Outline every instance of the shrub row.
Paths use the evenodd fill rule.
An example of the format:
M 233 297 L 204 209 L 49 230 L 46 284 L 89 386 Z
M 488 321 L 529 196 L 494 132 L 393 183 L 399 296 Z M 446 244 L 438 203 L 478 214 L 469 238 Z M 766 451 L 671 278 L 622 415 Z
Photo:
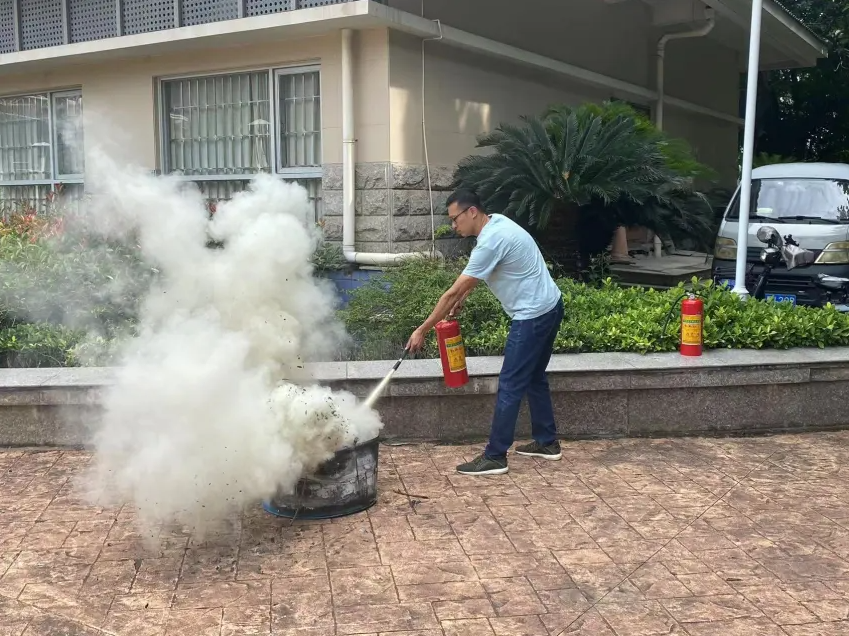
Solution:
M 0 368 L 50 367 L 76 366 L 74 350 L 84 337 L 84 333 L 58 325 L 39 323 L 37 324 L 20 324 L 0 329 Z
M 706 348 L 761 349 L 765 348 L 818 347 L 849 345 L 849 318 L 832 307 L 816 309 L 769 301 L 742 300 L 726 288 L 695 280 L 686 290 L 683 285 L 666 291 L 621 286 L 607 279 L 594 286 L 564 278 L 556 281 L 564 296 L 565 314 L 555 344 L 556 353 L 603 352 L 659 352 L 676 350 L 679 342 L 679 309 L 681 296 L 692 289 L 705 303 L 704 343 Z M 411 262 L 390 271 L 353 292 L 348 307 L 341 313 L 349 331 L 364 351 L 380 349 L 389 357 L 401 351 L 411 332 L 425 320 L 442 293 L 449 287 L 462 268 L 462 260 L 442 266 L 425 262 Z M 459 319 L 468 355 L 501 355 L 510 324 L 497 300 L 482 284 L 469 297 Z M 439 356 L 434 335 L 431 331 L 424 354 L 429 357 Z
M 563 294 L 566 310 L 555 344 L 556 353 L 603 352 L 651 352 L 676 351 L 679 334 L 678 312 L 682 295 L 688 291 L 682 286 L 665 291 L 620 286 L 608 279 L 592 286 L 568 279 L 556 281 Z M 351 293 L 350 303 L 339 314 L 357 345 L 346 357 L 358 359 L 390 359 L 399 355 L 409 335 L 425 318 L 462 268 L 462 260 L 440 265 L 423 261 L 411 262 L 391 270 Z M 704 345 L 709 349 L 724 348 L 747 349 L 842 346 L 849 345 L 849 317 L 832 308 L 812 309 L 771 301 L 742 301 L 727 289 L 694 281 L 691 288 L 705 303 Z M 97 351 L 89 352 L 84 331 L 46 323 L 6 325 L 0 328 L 0 366 L 60 366 L 85 364 L 91 354 L 104 363 L 99 348 L 108 349 L 108 342 L 95 343 Z M 509 329 L 509 321 L 491 292 L 483 284 L 469 296 L 459 319 L 468 355 L 501 355 Z M 429 357 L 439 356 L 433 331 L 422 355 Z

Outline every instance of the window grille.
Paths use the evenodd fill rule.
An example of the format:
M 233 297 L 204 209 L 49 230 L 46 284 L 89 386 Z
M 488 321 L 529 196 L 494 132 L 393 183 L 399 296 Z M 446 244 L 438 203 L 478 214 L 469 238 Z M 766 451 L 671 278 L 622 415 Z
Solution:
M 248 17 L 271 14 L 296 9 L 296 0 L 245 0 L 245 15 Z
M 167 29 L 175 27 L 175 15 L 174 0 L 121 0 L 122 4 L 123 22 L 122 29 L 124 35 L 143 33 Z
M 46 180 L 52 178 L 50 132 L 50 100 L 48 94 L 39 94 L 0 98 L 0 181 L 19 181 Z
M 57 177 L 82 177 L 84 170 L 82 94 L 78 92 L 58 93 L 53 95 L 54 128 L 55 138 L 56 171 Z
M 187 26 L 195 25 L 231 19 L 235 19 L 239 17 L 239 2 L 244 0 L 183 0 L 181 9 L 182 25 Z
M 298 8 L 308 8 L 325 6 L 343 3 L 351 0 L 300 0 L 299 3 Z
M 320 75 L 318 69 L 281 69 L 273 72 L 268 70 L 241 73 L 163 80 L 162 90 L 165 172 L 179 172 L 187 176 L 234 175 L 250 175 L 262 172 L 274 172 L 293 177 L 321 177 L 321 120 Z
M 15 40 L 15 26 L 14 22 L 15 0 L 0 0 L 0 54 L 16 52 L 17 48 L 17 44 Z
M 21 50 L 27 50 L 48 47 L 64 44 L 63 8 L 62 0 L 18 0 L 20 9 Z
M 246 190 L 249 182 L 247 178 L 237 180 L 204 180 L 195 182 L 203 196 L 210 204 L 231 199 L 237 193 Z M 318 177 L 308 179 L 293 179 L 297 183 L 306 188 L 309 200 L 312 205 L 314 221 L 317 222 L 323 218 L 322 193 L 322 180 Z
M 321 126 L 320 73 L 318 68 L 267 69 L 266 70 L 162 80 L 160 93 L 162 125 L 163 172 L 180 174 L 197 183 L 209 201 L 227 200 L 236 192 L 243 190 L 252 176 L 259 173 L 273 173 L 298 182 L 308 189 L 317 221 L 323 216 L 321 205 Z
M 5 219 L 14 213 L 34 211 L 38 213 L 46 213 L 52 210 L 67 208 L 73 209 L 78 206 L 84 194 L 84 185 L 80 183 L 70 183 L 59 186 L 54 184 L 19 185 L 6 185 L 0 186 L 0 217 Z
M 24 50 L 43 48 L 65 44 L 83 42 L 125 35 L 144 33 L 238 18 L 274 14 L 281 12 L 340 4 L 354 0 L 0 0 L 0 54 Z M 16 24 L 14 8 L 17 1 L 19 8 L 19 44 L 16 40 Z M 388 0 L 373 0 L 386 5 Z
M 278 78 L 278 122 L 280 155 L 279 164 L 281 168 L 321 166 L 321 112 L 319 71 L 304 73 L 279 73 Z
M 117 22 L 116 0 L 68 0 L 68 17 L 69 41 L 73 43 L 109 38 L 117 35 Z
M 163 99 L 166 109 L 164 127 L 167 131 L 168 172 L 178 171 L 188 176 L 201 175 L 245 175 L 268 171 L 270 166 L 270 104 L 268 72 L 258 72 L 174 80 L 163 82 Z

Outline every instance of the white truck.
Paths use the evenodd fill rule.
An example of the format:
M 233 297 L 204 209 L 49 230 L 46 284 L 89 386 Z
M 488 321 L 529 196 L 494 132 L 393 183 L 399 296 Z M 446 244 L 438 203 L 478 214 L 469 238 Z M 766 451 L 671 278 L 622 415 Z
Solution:
M 762 268 L 761 253 L 765 246 L 757 237 L 757 230 L 764 225 L 773 226 L 782 237 L 789 236 L 801 247 L 815 253 L 812 265 L 789 270 L 780 264 L 770 273 L 766 287 L 766 297 L 807 306 L 822 306 L 832 298 L 815 282 L 820 274 L 838 277 L 849 277 L 849 165 L 834 163 L 786 163 L 760 167 L 752 170 L 751 200 L 748 235 L 746 286 L 751 294 Z M 712 273 L 714 283 L 734 286 L 739 222 L 740 192 L 739 185 L 725 212 L 716 240 Z

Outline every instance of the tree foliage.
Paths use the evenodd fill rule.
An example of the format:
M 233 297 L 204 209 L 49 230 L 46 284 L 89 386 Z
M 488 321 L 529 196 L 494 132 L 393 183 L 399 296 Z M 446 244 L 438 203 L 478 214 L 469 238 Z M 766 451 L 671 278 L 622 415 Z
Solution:
M 787 0 L 785 7 L 827 43 L 828 58 L 821 60 L 812 68 L 773 71 L 761 74 L 758 92 L 758 132 L 756 143 L 756 151 L 809 161 L 849 162 L 849 2 L 845 0 Z

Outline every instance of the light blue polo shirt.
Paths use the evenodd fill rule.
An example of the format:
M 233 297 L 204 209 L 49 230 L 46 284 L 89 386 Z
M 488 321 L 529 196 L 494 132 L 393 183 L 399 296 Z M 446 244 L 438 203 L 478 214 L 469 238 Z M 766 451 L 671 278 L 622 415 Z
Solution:
M 482 229 L 463 274 L 483 280 L 501 303 L 508 316 L 515 320 L 525 320 L 538 317 L 553 309 L 562 296 L 547 268 L 542 255 L 532 236 L 515 222 L 503 215 L 492 214 L 489 221 Z

